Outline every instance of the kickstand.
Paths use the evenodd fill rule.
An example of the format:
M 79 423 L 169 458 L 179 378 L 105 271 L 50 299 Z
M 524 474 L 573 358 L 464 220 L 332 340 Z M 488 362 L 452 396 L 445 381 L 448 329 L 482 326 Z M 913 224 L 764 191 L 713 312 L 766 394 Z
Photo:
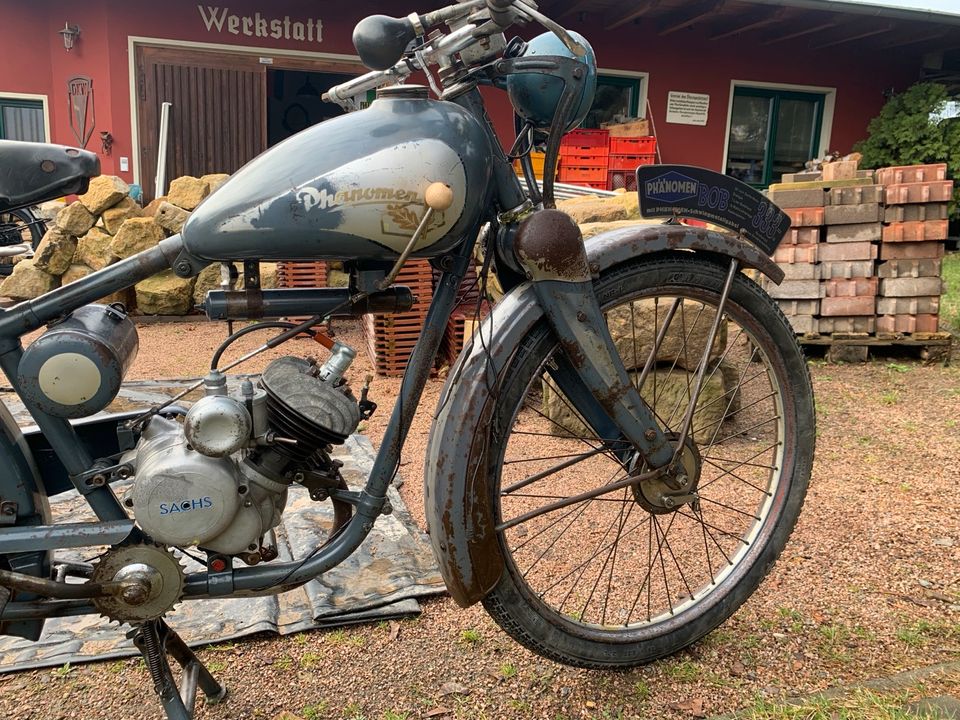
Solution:
M 227 688 L 221 685 L 178 635 L 161 619 L 146 622 L 138 626 L 128 634 L 143 657 L 154 684 L 154 688 L 160 699 L 168 720 L 193 720 L 198 686 L 206 696 L 208 704 L 217 704 L 227 696 Z M 167 657 L 167 653 L 183 667 L 181 686 L 177 687 Z

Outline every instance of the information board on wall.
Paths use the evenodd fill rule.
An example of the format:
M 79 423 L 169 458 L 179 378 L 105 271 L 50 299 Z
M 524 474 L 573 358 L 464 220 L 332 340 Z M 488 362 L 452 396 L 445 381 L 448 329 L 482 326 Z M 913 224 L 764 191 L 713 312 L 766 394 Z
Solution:
M 675 91 L 670 91 L 668 95 L 666 117 L 666 122 L 670 123 L 703 126 L 707 124 L 710 96 L 705 94 Z

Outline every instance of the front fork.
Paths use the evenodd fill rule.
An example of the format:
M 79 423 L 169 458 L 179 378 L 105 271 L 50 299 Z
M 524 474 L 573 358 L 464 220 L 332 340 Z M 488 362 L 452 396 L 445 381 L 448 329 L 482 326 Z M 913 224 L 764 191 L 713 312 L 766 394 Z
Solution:
M 732 261 L 724 291 L 698 369 L 694 386 L 680 432 L 668 435 L 660 426 L 653 412 L 631 380 L 616 349 L 594 291 L 588 261 L 579 229 L 570 217 L 558 210 L 542 210 L 523 220 L 516 237 L 515 256 L 533 285 L 542 308 L 563 349 L 563 354 L 548 371 L 558 387 L 597 435 L 625 464 L 634 451 L 640 454 L 650 472 L 626 478 L 638 482 L 657 478 L 678 489 L 686 484 L 682 456 L 712 346 L 719 328 L 727 293 L 737 270 L 736 261 Z M 643 375 L 649 372 L 665 333 L 660 330 Z

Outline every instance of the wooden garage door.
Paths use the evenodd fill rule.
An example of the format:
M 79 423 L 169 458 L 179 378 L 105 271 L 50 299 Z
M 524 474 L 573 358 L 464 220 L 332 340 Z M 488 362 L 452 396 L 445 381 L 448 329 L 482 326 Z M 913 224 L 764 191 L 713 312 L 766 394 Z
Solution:
M 167 182 L 179 176 L 225 172 L 232 173 L 266 148 L 266 69 L 255 55 L 183 50 L 177 48 L 138 46 L 136 54 L 137 73 L 140 176 L 146 200 L 152 199 L 158 149 L 161 105 L 165 102 L 172 103 L 166 167 Z

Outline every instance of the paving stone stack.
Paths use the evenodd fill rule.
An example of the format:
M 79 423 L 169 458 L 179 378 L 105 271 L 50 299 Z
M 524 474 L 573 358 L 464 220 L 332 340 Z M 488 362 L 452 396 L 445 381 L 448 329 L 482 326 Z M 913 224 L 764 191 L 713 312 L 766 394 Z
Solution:
M 806 335 L 936 333 L 940 292 L 940 263 L 947 234 L 947 202 L 952 196 L 952 182 L 945 179 L 946 165 L 887 168 L 875 172 L 858 170 L 848 162 L 840 173 L 825 164 L 823 173 L 785 176 L 785 182 L 771 186 L 768 196 L 791 217 L 792 228 L 773 258 L 785 272 L 785 280 L 779 287 L 767 282 L 766 288 L 779 304 L 798 334 Z
M 883 168 L 877 172 L 877 180 L 885 186 L 884 223 L 879 251 L 879 294 L 877 302 L 877 331 L 883 333 L 933 333 L 938 329 L 940 295 L 942 291 L 941 274 L 941 259 L 944 254 L 944 241 L 948 235 L 948 204 L 953 194 L 953 182 L 946 179 L 946 164 Z

